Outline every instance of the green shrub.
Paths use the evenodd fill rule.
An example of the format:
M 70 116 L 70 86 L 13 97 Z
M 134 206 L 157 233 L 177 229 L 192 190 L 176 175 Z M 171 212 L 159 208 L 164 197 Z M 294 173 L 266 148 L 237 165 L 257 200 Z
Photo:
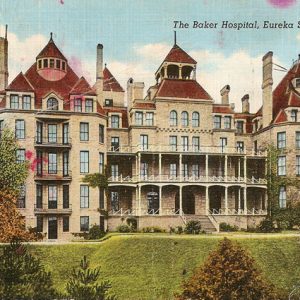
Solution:
M 279 232 L 281 231 L 281 229 L 274 226 L 274 222 L 271 220 L 267 218 L 263 220 L 262 220 L 258 226 L 257 228 L 258 232 L 266 233 Z
M 188 221 L 185 228 L 185 232 L 188 234 L 199 234 L 201 230 L 201 226 L 200 221 L 193 220 L 189 220 L 191 221 Z
M 182 226 L 177 226 L 176 229 L 175 233 L 176 232 L 178 234 L 182 234 L 184 231 Z
M 169 226 L 169 232 L 170 234 L 175 233 L 176 233 L 176 228 L 172 227 L 173 226 Z
M 225 222 L 221 222 L 219 227 L 220 229 L 220 231 L 225 232 L 234 232 L 239 230 L 238 226 L 234 225 L 233 226 Z
M 137 219 L 133 217 L 128 217 L 126 220 L 127 225 L 130 227 L 130 231 L 132 232 L 136 232 L 137 230 Z
M 131 229 L 128 225 L 124 224 L 119 224 L 121 225 L 117 226 L 116 230 L 121 233 L 126 233 L 131 232 Z
M 92 240 L 99 239 L 105 236 L 106 233 L 105 232 L 101 230 L 99 225 L 94 224 L 89 230 L 87 237 L 87 239 Z
M 147 233 L 159 233 L 166 232 L 166 230 L 161 228 L 157 226 L 150 226 L 142 228 L 142 232 Z

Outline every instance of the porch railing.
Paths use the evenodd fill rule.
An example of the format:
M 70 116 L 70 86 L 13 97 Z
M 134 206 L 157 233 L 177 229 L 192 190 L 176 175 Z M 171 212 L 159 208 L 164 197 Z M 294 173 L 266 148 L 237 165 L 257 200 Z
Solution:
M 259 209 L 254 209 L 256 208 L 251 209 L 247 209 L 246 212 L 244 209 L 240 209 L 228 208 L 227 211 L 224 209 L 212 209 L 208 210 L 209 215 L 265 215 L 267 214 L 267 210 Z

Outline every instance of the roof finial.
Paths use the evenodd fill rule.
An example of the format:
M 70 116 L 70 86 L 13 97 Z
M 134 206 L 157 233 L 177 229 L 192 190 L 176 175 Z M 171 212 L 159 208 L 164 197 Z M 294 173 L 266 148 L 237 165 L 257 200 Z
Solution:
M 50 41 L 53 41 L 52 36 L 53 38 L 53 33 L 51 31 L 50 34 Z
M 8 25 L 6 23 L 5 30 L 5 40 L 7 40 L 7 35 Z
M 105 69 L 107 67 L 107 63 L 105 63 Z
M 174 31 L 174 45 L 178 44 L 177 43 L 176 38 L 176 31 Z

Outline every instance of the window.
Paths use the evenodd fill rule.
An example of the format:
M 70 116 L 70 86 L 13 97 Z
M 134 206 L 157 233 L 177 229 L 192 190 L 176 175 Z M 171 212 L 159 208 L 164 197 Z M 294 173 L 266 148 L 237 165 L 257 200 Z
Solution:
M 171 151 L 177 151 L 177 136 L 171 136 L 170 135 L 169 140 Z
M 89 229 L 89 217 L 87 216 L 81 216 L 80 219 L 80 231 L 88 231 Z
M 188 151 L 189 145 L 188 136 L 182 136 L 181 139 L 182 151 Z
M 148 150 L 148 135 L 140 135 L 140 138 L 141 150 Z
M 278 149 L 282 149 L 286 148 L 286 132 L 280 132 L 278 133 L 277 134 L 277 147 Z
M 68 144 L 69 142 L 69 125 L 68 123 L 64 123 L 63 126 L 63 144 Z
M 37 186 L 36 184 L 36 208 L 43 208 L 43 186 L 38 184 Z
M 295 110 L 291 110 L 291 121 L 293 122 L 297 122 L 297 112 L 299 111 Z
M 117 178 L 119 175 L 119 169 L 117 164 L 112 164 L 111 167 L 111 175 L 113 178 Z
M 300 174 L 300 157 L 298 154 L 296 157 L 296 175 L 299 176 Z
M 188 177 L 189 176 L 188 165 L 187 163 L 183 163 L 182 166 L 182 176 L 184 177 Z
M 69 232 L 69 217 L 67 216 L 63 216 L 63 232 Z
M 54 68 L 54 59 L 50 59 L 50 68 Z
M 118 115 L 112 115 L 111 118 L 111 128 L 119 128 L 119 119 L 120 119 Z
M 227 129 L 231 129 L 231 117 L 229 116 L 225 116 L 224 119 L 224 128 Z
M 104 105 L 107 106 L 113 106 L 113 99 L 105 99 L 105 101 Z
M 104 143 L 104 126 L 100 124 L 99 125 L 99 141 L 100 143 Z
M 103 174 L 104 170 L 104 153 L 101 153 L 100 151 L 99 156 L 99 173 L 102 174 Z
M 64 209 L 69 208 L 69 185 L 63 185 L 63 207 Z
M 25 121 L 23 120 L 16 120 L 15 123 L 15 135 L 16 139 L 25 139 Z
M 111 137 L 111 151 L 119 151 L 119 145 L 120 147 L 119 142 L 119 137 Z
M 58 110 L 58 103 L 57 99 L 53 98 L 49 98 L 47 101 L 47 109 L 50 110 Z
M 177 167 L 176 163 L 171 163 L 169 166 L 170 176 L 172 176 L 176 177 L 177 175 Z
M 300 131 L 295 133 L 295 138 L 296 148 L 299 149 L 300 149 Z
M 141 170 L 140 168 L 140 174 L 142 178 L 142 180 L 147 179 L 148 173 L 148 163 L 144 162 L 141 162 L 141 168 L 140 166 Z
M 42 67 L 42 60 L 38 60 L 38 68 L 41 69 Z
M 199 114 L 198 112 L 193 112 L 192 115 L 192 126 L 195 127 L 199 127 L 200 123 L 200 119 Z
M 51 209 L 57 209 L 57 186 L 53 185 L 49 185 L 48 188 L 48 208 Z
M 91 99 L 86 99 L 85 102 L 85 112 L 93 112 L 93 100 Z
M 195 177 L 199 177 L 199 165 L 197 164 L 193 164 L 192 167 L 192 176 Z
M 111 194 L 111 207 L 113 211 L 118 211 L 119 209 L 119 193 L 117 192 L 112 191 Z
M 4 125 L 4 120 L 0 120 L 0 140 L 2 136 L 3 135 Z
M 153 126 L 154 124 L 154 113 L 152 112 L 147 112 L 146 115 L 146 125 L 149 126 Z
M 296 78 L 296 88 L 299 88 L 300 86 L 300 78 Z
M 41 151 L 37 151 L 36 153 L 37 159 L 36 171 L 38 176 L 41 176 L 43 173 L 43 153 Z
M 43 59 L 43 66 L 44 68 L 48 68 L 48 59 Z
M 22 185 L 20 188 L 19 196 L 17 200 L 17 208 L 25 208 L 26 206 L 25 207 L 26 199 L 26 189 L 25 185 Z
M 36 122 L 36 142 L 37 144 L 41 144 L 43 141 L 43 123 L 41 122 Z
M 181 124 L 183 127 L 187 127 L 189 122 L 188 113 L 185 111 L 181 113 Z
M 143 125 L 143 113 L 141 112 L 135 112 L 135 125 Z
M 51 174 L 57 174 L 57 153 L 48 153 L 48 173 Z
M 80 173 L 89 173 L 89 151 L 80 151 Z
M 62 62 L 62 68 L 65 72 L 66 68 L 66 64 L 63 60 Z
M 220 140 L 220 146 L 221 152 L 224 152 L 227 145 L 227 138 L 225 138 L 221 137 Z
M 25 95 L 24 95 L 22 99 L 22 108 L 26 110 L 30 110 L 31 108 L 31 96 Z
M 192 147 L 194 152 L 199 152 L 200 150 L 200 138 L 198 137 L 192 137 Z
M 88 141 L 89 139 L 89 123 L 85 123 L 81 122 L 80 125 L 80 141 Z
M 63 176 L 68 176 L 69 174 L 69 152 L 63 152 Z
M 278 169 L 277 172 L 278 170 L 278 175 L 282 176 L 286 175 L 286 157 L 284 156 L 279 156 L 278 159 L 278 166 L 277 164 Z
M 25 161 L 25 149 L 17 149 L 16 152 L 16 158 L 18 163 L 24 163 Z
M 80 185 L 80 208 L 89 208 L 89 186 L 87 185 Z
M 170 118 L 169 123 L 170 121 L 170 126 L 177 126 L 178 124 L 177 116 L 177 112 L 173 110 L 173 111 L 170 112 Z
M 36 219 L 36 228 L 37 232 L 43 232 L 43 217 L 41 216 L 37 216 Z
M 61 65 L 61 61 L 60 60 L 56 60 L 56 68 L 59 69 L 60 69 Z
M 236 124 L 237 133 L 242 134 L 244 130 L 243 131 L 244 123 L 243 121 L 237 121 Z
M 237 141 L 236 148 L 237 148 L 237 152 L 239 153 L 243 153 L 244 151 L 244 142 L 242 141 Z
M 48 124 L 48 142 L 51 143 L 57 143 L 57 125 L 55 124 Z
M 100 209 L 104 209 L 104 190 L 105 189 L 101 188 L 99 190 L 99 207 Z
M 19 109 L 19 96 L 17 95 L 10 95 L 10 108 L 15 109 Z
M 279 189 L 279 207 L 282 208 L 286 208 L 286 190 L 285 186 L 281 186 Z
M 77 112 L 82 112 L 82 100 L 79 98 L 78 98 L 74 100 L 74 111 Z
M 221 127 L 221 116 L 214 116 L 214 128 L 216 129 L 220 129 Z

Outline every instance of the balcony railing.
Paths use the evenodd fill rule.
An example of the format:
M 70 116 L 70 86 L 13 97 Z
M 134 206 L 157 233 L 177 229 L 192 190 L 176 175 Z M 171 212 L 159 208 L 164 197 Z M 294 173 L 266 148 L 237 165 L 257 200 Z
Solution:
M 230 147 L 224 146 L 226 147 L 216 146 L 206 146 L 184 145 L 177 146 L 175 145 L 164 145 L 158 144 L 152 145 L 123 145 L 114 145 L 109 147 L 108 152 L 118 153 L 127 153 L 148 152 L 171 153 L 180 153 L 211 154 L 236 154 L 254 156 L 266 156 L 266 151 L 256 150 L 252 149 L 243 149 L 235 147 Z
M 208 211 L 210 215 L 265 215 L 267 214 L 267 210 L 259 209 L 254 209 L 256 208 L 244 210 L 245 209 L 236 209 L 228 208 L 227 211 L 224 209 L 211 209 Z
M 72 212 L 72 208 L 71 204 L 68 204 L 68 205 L 55 202 L 53 203 L 50 202 L 46 203 L 34 204 L 34 212 L 35 214 L 48 215 L 70 215 Z
M 70 137 L 66 138 L 67 137 L 53 136 L 43 136 L 42 138 L 37 136 L 35 138 L 35 146 L 38 147 L 53 147 L 70 148 L 72 144 L 71 141 L 72 141 Z
M 38 180 L 71 180 L 72 176 L 72 172 L 68 170 L 69 171 L 63 170 L 54 170 L 45 169 L 41 170 L 36 170 L 35 175 L 35 179 Z

